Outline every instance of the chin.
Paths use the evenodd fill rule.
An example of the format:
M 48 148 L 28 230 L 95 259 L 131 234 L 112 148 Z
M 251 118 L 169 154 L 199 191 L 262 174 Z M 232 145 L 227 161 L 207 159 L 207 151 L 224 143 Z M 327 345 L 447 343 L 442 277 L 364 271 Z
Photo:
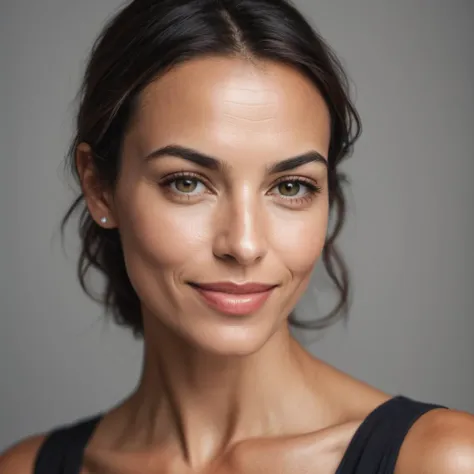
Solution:
M 267 341 L 271 338 L 273 333 L 272 328 L 267 325 L 247 323 L 238 320 L 235 324 L 231 322 L 225 325 L 214 325 L 214 327 L 200 328 L 193 328 L 193 334 L 187 334 L 188 341 L 201 351 L 223 356 L 247 356 L 256 352 L 264 346 Z

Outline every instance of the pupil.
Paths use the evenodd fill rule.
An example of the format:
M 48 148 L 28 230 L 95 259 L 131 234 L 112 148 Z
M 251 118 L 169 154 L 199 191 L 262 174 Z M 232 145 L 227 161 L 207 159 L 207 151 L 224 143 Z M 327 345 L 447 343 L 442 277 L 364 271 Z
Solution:
M 293 196 L 297 194 L 299 190 L 299 183 L 290 182 L 280 183 L 280 192 L 283 194 L 289 196 L 287 195 Z
M 196 186 L 195 180 L 189 179 L 182 179 L 178 181 L 177 185 L 178 189 L 184 192 L 189 192 L 194 190 Z

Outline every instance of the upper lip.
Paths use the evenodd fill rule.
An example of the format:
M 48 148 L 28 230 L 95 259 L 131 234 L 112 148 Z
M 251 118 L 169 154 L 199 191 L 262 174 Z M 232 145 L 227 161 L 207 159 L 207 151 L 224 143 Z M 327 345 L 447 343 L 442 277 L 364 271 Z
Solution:
M 211 283 L 192 283 L 190 284 L 204 290 L 220 292 L 232 294 L 247 294 L 258 293 L 268 291 L 278 285 L 273 284 L 255 283 L 251 282 L 247 283 L 219 282 L 215 282 Z

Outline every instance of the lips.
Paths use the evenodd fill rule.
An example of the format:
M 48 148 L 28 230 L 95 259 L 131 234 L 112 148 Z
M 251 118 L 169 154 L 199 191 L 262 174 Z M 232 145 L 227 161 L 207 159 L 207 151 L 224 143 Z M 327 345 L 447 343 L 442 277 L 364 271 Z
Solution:
M 273 290 L 277 285 L 258 283 L 250 283 L 238 284 L 231 282 L 217 282 L 213 283 L 191 283 L 190 285 L 196 290 L 207 305 L 216 310 L 222 313 L 233 315 L 247 315 L 256 312 L 266 301 L 271 294 Z
M 200 283 L 198 284 L 194 283 L 190 284 L 203 290 L 208 291 L 220 292 L 224 293 L 240 295 L 249 294 L 259 293 L 268 291 L 278 285 L 274 285 L 259 283 L 248 283 L 240 284 L 229 282 L 217 282 L 215 283 Z

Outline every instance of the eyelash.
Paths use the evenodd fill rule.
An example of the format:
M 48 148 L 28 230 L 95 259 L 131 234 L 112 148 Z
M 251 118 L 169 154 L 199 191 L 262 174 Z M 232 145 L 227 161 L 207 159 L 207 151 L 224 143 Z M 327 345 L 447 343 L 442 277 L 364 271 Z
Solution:
M 306 178 L 295 176 L 286 176 L 277 180 L 272 189 L 283 183 L 297 183 L 307 188 L 307 193 L 302 197 L 292 197 L 278 196 L 284 201 L 288 201 L 294 204 L 308 203 L 312 201 L 321 191 L 321 187 L 314 183 L 315 182 Z
M 272 189 L 283 183 L 297 183 L 306 187 L 309 191 L 302 197 L 291 197 L 279 196 L 283 201 L 293 204 L 298 204 L 310 202 L 321 192 L 321 187 L 315 184 L 313 181 L 306 178 L 295 176 L 286 176 L 281 178 L 273 185 Z M 190 172 L 179 172 L 166 177 L 158 184 L 166 191 L 181 199 L 190 200 L 194 195 L 177 191 L 171 189 L 170 185 L 180 179 L 186 179 L 195 180 L 207 187 L 209 187 L 208 182 L 201 175 Z

